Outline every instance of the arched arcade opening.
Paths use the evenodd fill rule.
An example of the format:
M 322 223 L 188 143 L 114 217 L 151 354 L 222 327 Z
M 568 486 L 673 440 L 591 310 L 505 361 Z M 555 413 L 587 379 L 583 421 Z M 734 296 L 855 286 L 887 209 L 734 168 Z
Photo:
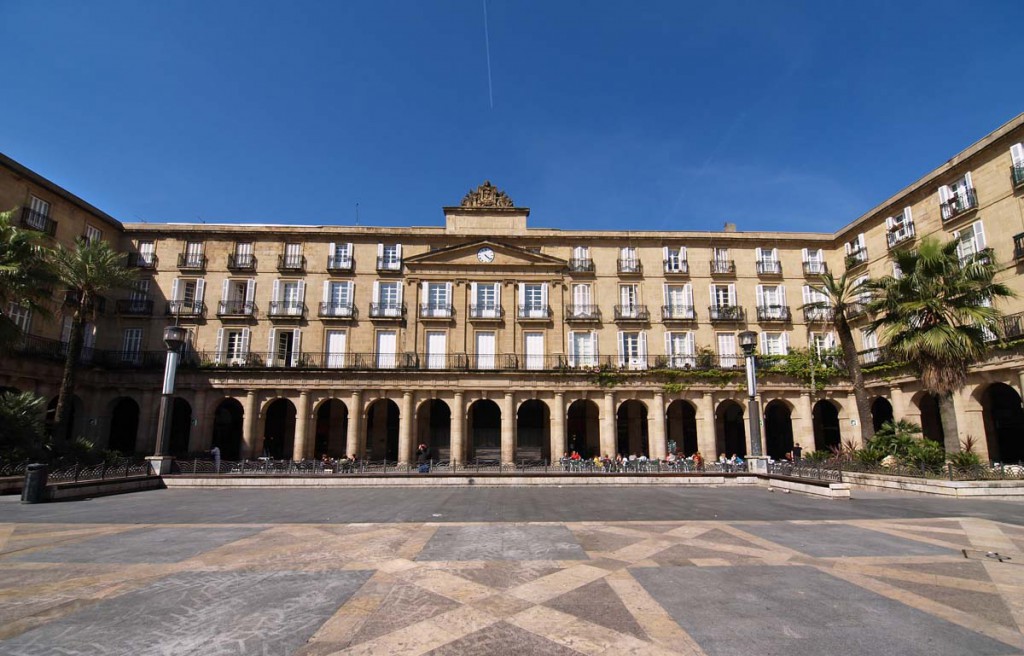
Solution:
M 591 458 L 600 455 L 600 436 L 599 409 L 596 403 L 588 399 L 580 399 L 571 403 L 567 411 L 566 438 L 566 450 L 570 452 L 577 451 L 583 458 Z M 556 459 L 563 454 L 555 454 Z M 615 454 L 606 454 L 612 456 Z
M 696 410 L 692 404 L 683 400 L 674 400 L 668 407 L 666 412 L 667 424 L 667 435 L 668 444 L 666 453 L 672 452 L 689 456 L 698 451 L 696 414 Z
M 400 411 L 398 406 L 392 399 L 379 399 L 371 403 L 367 411 L 366 450 L 366 460 L 383 460 L 394 462 L 399 460 L 399 439 Z
M 521 404 L 517 413 L 516 436 L 516 460 L 541 460 L 550 461 L 550 412 L 547 405 L 542 401 L 535 399 L 530 399 Z
M 725 400 L 718 407 L 716 411 L 716 448 L 720 454 L 725 454 L 727 458 L 735 454 L 746 458 L 747 452 L 744 419 L 744 408 L 734 400 Z M 716 459 L 717 454 L 707 454 L 707 460 Z
M 989 458 L 994 462 L 1007 463 L 1019 463 L 1024 461 L 1024 408 L 1022 408 L 1021 397 L 1012 387 L 1003 383 L 993 383 L 986 388 L 981 397 Z
M 924 438 L 944 444 L 945 438 L 941 418 L 938 396 L 930 393 L 921 393 L 917 400 L 917 404 L 920 411 L 922 434 Z
M 349 417 L 348 409 L 345 403 L 338 399 L 327 399 L 320 404 L 316 412 L 316 418 L 314 444 L 314 457 L 318 459 L 325 455 L 334 458 L 341 458 L 347 455 L 347 437 Z
M 764 416 L 764 427 L 766 450 L 768 456 L 776 460 L 780 460 L 793 451 L 794 441 L 792 422 L 792 412 L 790 407 L 786 402 L 779 400 L 774 400 L 765 405 Z
M 501 461 L 501 412 L 499 406 L 494 401 L 486 399 L 476 400 L 470 407 L 468 416 L 469 434 L 467 460 Z
M 233 461 L 241 459 L 243 432 L 244 410 L 242 404 L 235 398 L 225 398 L 217 406 L 214 411 L 211 445 L 220 448 L 221 459 Z
M 438 399 L 432 399 L 422 403 L 419 407 L 417 421 L 417 443 L 426 445 L 432 459 L 451 460 L 451 410 L 447 403 Z
M 880 396 L 873 400 L 871 407 L 873 431 L 877 433 L 886 422 L 890 422 L 894 420 L 894 414 L 892 406 L 888 399 Z
M 641 401 L 631 399 L 623 402 L 619 407 L 616 414 L 616 448 L 618 453 L 625 457 L 632 455 L 650 455 L 647 408 Z
M 815 451 L 829 451 L 840 446 L 841 442 L 839 415 L 839 409 L 833 402 L 823 399 L 814 404 L 812 411 L 812 420 L 814 436 Z
M 288 459 L 293 457 L 296 418 L 296 408 L 290 400 L 283 398 L 279 398 L 272 401 L 265 409 L 263 451 L 264 455 L 277 460 Z

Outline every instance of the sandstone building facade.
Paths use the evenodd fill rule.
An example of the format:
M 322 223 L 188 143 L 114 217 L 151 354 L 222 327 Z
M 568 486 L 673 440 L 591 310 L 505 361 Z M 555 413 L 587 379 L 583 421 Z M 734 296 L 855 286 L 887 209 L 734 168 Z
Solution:
M 152 452 L 163 357 L 162 329 L 169 321 L 188 327 L 190 338 L 177 386 L 171 448 L 180 456 L 219 445 L 227 459 L 260 455 L 299 459 L 351 453 L 374 460 L 404 461 L 424 442 L 445 460 L 547 460 L 573 448 L 586 455 L 642 452 L 660 458 L 670 449 L 708 454 L 747 452 L 745 393 L 737 333 L 757 330 L 760 354 L 785 355 L 793 349 L 828 350 L 835 340 L 822 316 L 800 307 L 816 298 L 811 286 L 823 270 L 873 278 L 894 273 L 890 253 L 931 234 L 945 240 L 960 236 L 964 258 L 983 251 L 1000 265 L 998 277 L 1019 295 L 1002 306 L 1005 333 L 956 399 L 962 439 L 976 437 L 982 454 L 1000 462 L 1024 459 L 1024 354 L 1012 341 L 1024 337 L 1024 120 L 1022 114 L 835 233 L 647 231 L 571 231 L 528 227 L 530 211 L 488 182 L 469 192 L 459 204 L 443 208 L 444 223 L 436 227 L 124 224 L 8 158 L 0 158 L 0 209 L 17 208 L 20 223 L 66 245 L 81 237 L 110 240 L 139 272 L 137 287 L 106 298 L 88 331 L 84 370 L 74 406 L 73 432 L 122 451 Z M 849 383 L 831 379 L 823 387 L 772 374 L 759 380 L 767 452 L 779 457 L 799 441 L 808 450 L 860 438 Z M 0 386 L 56 397 L 66 327 L 59 295 L 49 319 L 9 307 L 28 335 L 14 353 L 0 357 Z M 855 332 L 865 363 L 879 367 L 869 378 L 875 424 L 893 417 L 922 423 L 927 438 L 942 439 L 936 400 L 921 391 L 910 373 L 884 367 L 884 355 L 862 316 Z

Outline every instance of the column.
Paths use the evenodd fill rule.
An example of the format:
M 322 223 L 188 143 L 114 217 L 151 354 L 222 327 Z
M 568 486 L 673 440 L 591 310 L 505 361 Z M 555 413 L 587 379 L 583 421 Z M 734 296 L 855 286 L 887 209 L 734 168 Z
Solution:
M 799 414 L 794 429 L 794 445 L 800 444 L 804 453 L 808 453 L 814 450 L 814 444 L 813 415 L 811 399 L 809 392 L 802 392 L 797 407 Z
M 711 392 L 704 392 L 698 402 L 698 449 L 707 461 L 711 461 L 717 458 L 715 409 L 713 396 Z
M 515 448 L 515 404 L 513 392 L 506 392 L 504 396 L 501 411 L 501 460 L 502 464 L 510 464 L 514 463 Z
M 409 462 L 412 442 L 413 410 L 413 392 L 407 390 L 403 395 L 400 411 L 398 454 L 398 463 L 404 464 Z
M 905 402 L 902 389 L 899 385 L 890 386 L 890 400 L 893 411 L 893 421 L 901 421 L 904 417 L 905 409 Z M 1022 385 L 1024 385 L 1024 378 L 1022 378 Z
M 363 445 L 360 438 L 363 434 L 362 428 L 364 424 L 364 420 L 361 401 L 361 392 L 357 390 L 352 392 L 349 410 L 349 418 L 347 427 L 346 448 L 346 455 L 355 455 L 362 458 L 363 450 Z
M 457 463 L 462 463 L 465 459 L 465 439 L 464 435 L 465 423 L 464 396 L 462 391 L 457 391 L 454 395 L 454 399 L 451 412 L 451 426 L 450 459 L 453 465 Z
M 661 460 L 665 458 L 667 448 L 665 426 L 666 422 L 665 413 L 664 394 L 661 392 L 656 392 L 648 414 L 649 458 Z
M 255 390 L 248 390 L 246 396 L 243 407 L 243 424 L 242 447 L 240 455 L 242 459 L 258 457 L 261 453 L 261 445 L 256 443 L 257 437 L 256 433 L 257 415 L 257 395 Z
M 307 457 L 307 452 L 309 444 L 308 433 L 310 409 L 310 401 L 308 391 L 301 391 L 297 407 L 292 459 L 295 461 L 300 461 Z
M 551 411 L 550 442 L 550 459 L 552 463 L 556 463 L 562 456 L 565 451 L 566 445 L 565 438 L 566 416 L 566 412 L 564 400 L 564 393 L 556 391 Z
M 601 425 L 600 444 L 602 456 L 607 455 L 613 459 L 617 451 L 616 426 L 616 413 L 614 392 L 606 391 L 604 398 L 603 408 L 601 416 Z

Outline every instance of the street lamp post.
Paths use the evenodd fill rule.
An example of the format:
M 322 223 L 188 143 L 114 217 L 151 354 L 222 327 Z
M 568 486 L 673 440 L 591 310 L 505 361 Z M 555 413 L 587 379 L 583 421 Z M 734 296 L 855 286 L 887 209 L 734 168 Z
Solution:
M 763 459 L 761 428 L 761 415 L 758 401 L 756 397 L 757 392 L 755 350 L 757 342 L 757 333 L 749 330 L 739 333 L 739 341 L 745 355 L 746 365 L 750 443 L 751 447 L 748 459 L 750 472 L 767 473 L 767 464 Z
M 173 407 L 173 397 L 176 373 L 180 356 L 180 350 L 186 339 L 187 331 L 179 326 L 167 326 L 164 331 L 164 341 L 167 348 L 167 352 L 161 400 L 159 409 L 156 440 L 154 455 L 147 458 L 155 474 L 160 475 L 169 473 L 174 459 L 167 454 Z

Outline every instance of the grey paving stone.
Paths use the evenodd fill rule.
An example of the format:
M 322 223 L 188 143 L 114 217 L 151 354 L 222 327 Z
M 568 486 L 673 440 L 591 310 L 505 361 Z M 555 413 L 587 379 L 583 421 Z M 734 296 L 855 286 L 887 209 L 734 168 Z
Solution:
M 581 652 L 563 646 L 537 635 L 503 622 L 499 622 L 429 652 L 424 656 L 580 656 Z
M 368 579 L 372 572 L 346 571 L 322 573 L 292 572 L 194 572 L 172 575 L 139 590 L 105 600 L 62 619 L 57 620 L 0 643 L 0 653 L 10 656 L 125 656 L 160 656 L 201 654 L 205 656 L 224 656 L 257 654 L 264 656 L 289 654 L 300 646 Z
M 831 524 L 810 524 L 774 523 L 769 524 L 744 525 L 743 529 L 750 533 L 813 557 L 905 556 L 928 555 L 953 555 L 956 550 L 898 537 L 876 531 L 847 525 Z
M 28 562 L 76 563 L 171 563 L 183 561 L 210 550 L 255 534 L 264 529 L 255 527 L 213 527 L 209 528 L 146 528 L 56 545 L 51 548 L 13 556 L 9 560 Z
M 897 654 L 904 656 L 990 656 L 1022 653 L 1009 646 L 808 567 L 689 567 L 631 568 L 634 577 L 698 643 L 709 656 L 748 656 L 753 653 L 793 656 L 820 656 L 824 654 L 862 655 Z
M 452 527 L 443 525 L 436 531 L 417 557 L 419 561 L 470 560 L 584 560 L 588 558 L 570 530 L 563 526 L 486 525 Z

